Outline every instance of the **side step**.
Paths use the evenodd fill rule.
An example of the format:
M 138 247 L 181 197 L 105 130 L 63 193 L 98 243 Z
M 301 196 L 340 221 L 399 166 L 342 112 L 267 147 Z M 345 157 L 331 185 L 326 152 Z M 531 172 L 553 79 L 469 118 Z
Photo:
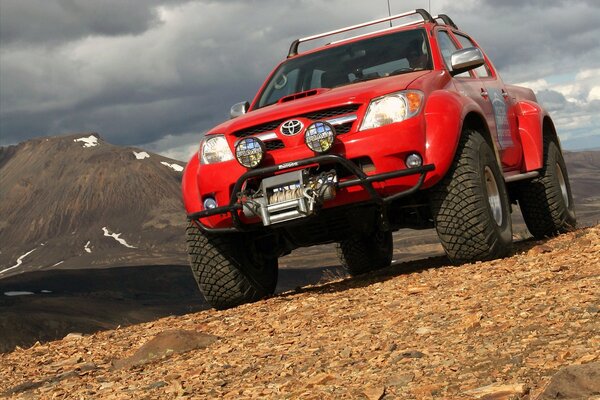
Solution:
M 539 171 L 533 171 L 525 173 L 507 176 L 505 176 L 505 183 L 509 183 L 522 180 L 531 179 L 539 176 Z

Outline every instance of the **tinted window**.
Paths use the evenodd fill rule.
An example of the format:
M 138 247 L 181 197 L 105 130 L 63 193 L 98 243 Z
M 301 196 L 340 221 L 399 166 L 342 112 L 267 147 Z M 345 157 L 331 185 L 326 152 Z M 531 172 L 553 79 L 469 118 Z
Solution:
M 457 47 L 451 39 L 447 32 L 443 31 L 439 31 L 437 37 L 438 35 L 438 41 L 441 52 L 445 63 L 448 70 L 451 70 L 451 57 L 452 53 L 456 51 Z
M 413 29 L 370 38 L 326 48 L 320 51 L 293 58 L 281 64 L 267 83 L 258 100 L 258 108 L 275 103 L 283 97 L 296 93 L 317 88 L 331 88 L 363 81 L 387 77 L 419 70 L 432 69 L 432 64 L 425 29 Z

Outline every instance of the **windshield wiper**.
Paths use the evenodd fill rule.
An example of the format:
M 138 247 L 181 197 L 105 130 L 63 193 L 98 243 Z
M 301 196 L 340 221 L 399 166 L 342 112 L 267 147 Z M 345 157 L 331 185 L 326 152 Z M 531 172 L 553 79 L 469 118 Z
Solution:
M 381 78 L 381 76 L 377 75 L 373 75 L 375 76 L 368 76 L 356 79 L 349 83 L 352 84 L 367 81 L 368 81 Z
M 392 76 L 401 74 L 415 71 L 417 69 L 408 67 L 406 68 L 402 68 L 395 70 L 388 75 L 388 76 Z

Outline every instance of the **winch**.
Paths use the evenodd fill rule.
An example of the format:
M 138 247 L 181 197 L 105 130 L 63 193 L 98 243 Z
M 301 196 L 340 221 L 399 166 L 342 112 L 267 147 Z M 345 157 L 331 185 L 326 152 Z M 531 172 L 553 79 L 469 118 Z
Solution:
M 317 175 L 311 175 L 308 170 L 299 170 L 263 179 L 258 190 L 254 193 L 241 198 L 244 215 L 248 217 L 260 217 L 264 226 L 304 217 L 314 214 L 318 205 L 335 197 L 337 180 L 336 174 L 334 170 L 321 173 Z

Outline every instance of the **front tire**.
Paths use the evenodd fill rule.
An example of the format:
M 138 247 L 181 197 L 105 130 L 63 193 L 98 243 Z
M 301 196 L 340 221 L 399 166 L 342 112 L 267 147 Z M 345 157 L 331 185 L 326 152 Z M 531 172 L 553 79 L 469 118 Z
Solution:
M 347 270 L 350 275 L 355 276 L 386 267 L 391 264 L 393 253 L 393 239 L 391 231 L 379 231 L 371 235 L 358 236 L 344 241 L 338 244 L 337 249 L 338 256 L 343 267 Z
M 479 132 L 469 129 L 463 133 L 452 166 L 443 179 L 432 190 L 431 206 L 435 227 L 443 247 L 448 257 L 455 263 L 471 262 L 479 260 L 488 260 L 505 256 L 512 248 L 512 226 L 509 200 L 501 171 L 492 148 Z
M 544 165 L 538 177 L 528 182 L 520 182 L 517 187 L 517 197 L 526 225 L 533 236 L 537 239 L 549 237 L 572 230 L 576 225 L 576 219 L 574 207 L 574 203 L 568 178 L 566 166 L 560 149 L 555 141 L 546 135 L 544 141 Z
M 243 234 L 229 234 L 213 235 L 203 232 L 191 222 L 186 229 L 189 258 L 192 272 L 201 292 L 209 304 L 216 309 L 224 309 L 259 300 L 274 293 L 278 272 L 278 258 L 263 256 L 255 247 L 250 237 Z

